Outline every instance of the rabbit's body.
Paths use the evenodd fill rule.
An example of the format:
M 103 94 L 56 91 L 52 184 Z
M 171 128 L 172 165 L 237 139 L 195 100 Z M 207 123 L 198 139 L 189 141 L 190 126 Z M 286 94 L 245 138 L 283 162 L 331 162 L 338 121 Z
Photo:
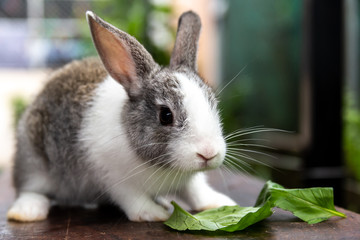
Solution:
M 74 61 L 63 68 L 54 72 L 44 89 L 26 111 L 19 122 L 17 137 L 17 151 L 15 156 L 14 173 L 14 185 L 20 191 L 26 191 L 42 193 L 55 198 L 62 203 L 71 204 L 77 204 L 99 195 L 99 189 L 94 188 L 93 178 L 89 164 L 85 160 L 86 152 L 83 146 L 78 142 L 78 138 L 85 112 L 91 104 L 96 90 L 101 82 L 103 82 L 107 74 L 100 60 L 95 58 L 81 61 Z
M 226 148 L 222 134 L 220 121 L 216 107 L 217 103 L 212 91 L 196 73 L 196 53 L 199 18 L 191 12 L 183 17 L 184 22 L 195 21 L 195 29 L 186 29 L 178 30 L 178 37 L 169 68 L 161 68 L 135 39 L 106 23 L 89 12 L 88 17 L 94 41 L 102 61 L 95 59 L 88 59 L 71 63 L 56 72 L 32 105 L 26 111 L 19 124 L 17 138 L 18 142 L 14 168 L 14 180 L 18 197 L 8 214 L 8 218 L 23 221 L 32 221 L 45 219 L 49 208 L 50 198 L 67 205 L 106 202 L 113 202 L 123 209 L 131 221 L 156 221 L 168 219 L 169 212 L 156 202 L 156 198 L 175 192 L 195 210 L 235 204 L 231 199 L 213 190 L 207 183 L 202 171 L 218 167 L 224 159 Z M 193 43 L 184 41 L 182 35 L 195 37 Z

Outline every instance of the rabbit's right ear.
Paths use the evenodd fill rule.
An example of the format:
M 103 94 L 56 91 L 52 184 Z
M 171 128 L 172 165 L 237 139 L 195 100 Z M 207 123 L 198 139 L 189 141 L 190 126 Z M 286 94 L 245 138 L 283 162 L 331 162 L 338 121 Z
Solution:
M 88 23 L 91 31 L 93 42 L 104 65 L 109 74 L 124 87 L 130 97 L 137 94 L 142 84 L 142 79 L 148 74 L 157 66 L 152 57 L 140 43 L 135 38 L 111 25 L 100 18 L 90 11 L 87 11 L 86 14 Z
M 173 69 L 183 66 L 185 66 L 197 72 L 197 59 L 198 43 L 200 34 L 201 26 L 201 21 L 199 16 L 195 12 L 189 11 L 182 14 L 179 19 L 178 26 L 177 34 L 173 51 L 171 56 L 170 63 L 170 67 Z

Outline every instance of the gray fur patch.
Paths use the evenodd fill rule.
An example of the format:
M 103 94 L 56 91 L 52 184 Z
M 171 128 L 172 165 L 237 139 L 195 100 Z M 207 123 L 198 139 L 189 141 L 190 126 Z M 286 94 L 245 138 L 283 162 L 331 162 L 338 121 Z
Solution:
M 94 58 L 90 58 L 82 61 L 75 61 L 54 72 L 44 89 L 26 111 L 19 124 L 17 136 L 17 149 L 15 157 L 14 172 L 14 182 L 15 186 L 18 191 L 28 191 L 39 192 L 47 195 L 56 197 L 59 201 L 71 200 L 71 203 L 81 202 L 81 196 L 85 196 L 94 195 L 94 184 L 91 180 L 92 178 L 88 176 L 92 172 L 84 170 L 90 166 L 84 166 L 84 161 L 80 160 L 86 156 L 85 151 L 78 146 L 77 141 L 78 134 L 83 117 L 84 110 L 88 108 L 92 98 L 93 92 L 99 84 L 103 81 L 107 74 L 100 61 Z M 31 184 L 33 173 L 43 174 L 48 177 L 48 184 L 54 184 L 54 186 L 49 186 L 50 192 L 43 191 L 46 189 L 37 189 L 37 184 Z M 27 189 L 30 185 L 32 189 Z
M 167 147 L 171 141 L 182 135 L 186 131 L 187 123 L 187 115 L 183 106 L 183 100 L 184 96 L 180 88 L 180 84 L 171 71 L 165 68 L 151 75 L 147 81 L 145 81 L 140 93 L 136 98 L 131 99 L 125 107 L 125 114 L 122 119 L 128 134 L 132 146 L 143 160 L 152 163 L 166 163 L 165 159 L 169 158 Z M 164 105 L 170 108 L 174 116 L 174 123 L 170 126 L 164 126 L 160 124 L 159 118 L 160 108 Z
M 137 98 L 133 98 L 125 107 L 125 112 L 128 113 L 123 116 L 122 120 L 133 148 L 142 159 L 152 164 L 158 164 L 165 165 L 172 160 L 170 155 L 168 147 L 171 142 L 175 142 L 180 139 L 185 135 L 191 134 L 188 127 L 188 118 L 187 113 L 183 104 L 184 94 L 182 91 L 180 82 L 173 74 L 172 70 L 165 68 L 152 74 L 144 83 L 141 93 Z M 195 81 L 203 91 L 213 109 L 216 110 L 217 102 L 214 94 L 211 88 L 195 73 L 184 68 L 182 72 L 190 79 Z M 159 118 L 160 108 L 162 104 L 170 108 L 174 117 L 174 123 L 170 126 L 164 126 L 160 124 Z

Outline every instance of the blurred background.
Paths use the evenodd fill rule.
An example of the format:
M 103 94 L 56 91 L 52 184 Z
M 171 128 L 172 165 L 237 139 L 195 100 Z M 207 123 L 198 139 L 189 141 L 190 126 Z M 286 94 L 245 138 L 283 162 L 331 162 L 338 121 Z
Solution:
M 334 186 L 336 204 L 360 212 L 360 45 L 360 0 L 318 0 L 279 0 L 275 1 L 259 0 L 173 0 L 0 0 L 0 171 L 9 168 L 14 151 L 14 131 L 17 120 L 23 110 L 45 83 L 47 75 L 55 69 L 74 59 L 79 59 L 96 54 L 85 18 L 85 10 L 92 10 L 103 19 L 136 37 L 161 65 L 167 65 L 175 39 L 177 20 L 181 12 L 194 9 L 201 17 L 203 26 L 199 46 L 199 72 L 216 90 L 220 99 L 220 108 L 224 122 L 225 135 L 239 129 L 249 129 L 239 142 L 247 145 L 240 145 L 243 165 L 234 167 L 246 174 L 252 174 L 265 179 L 272 179 L 288 187 Z M 275 130 L 262 132 L 263 127 Z M 284 133 L 274 129 L 288 130 Z

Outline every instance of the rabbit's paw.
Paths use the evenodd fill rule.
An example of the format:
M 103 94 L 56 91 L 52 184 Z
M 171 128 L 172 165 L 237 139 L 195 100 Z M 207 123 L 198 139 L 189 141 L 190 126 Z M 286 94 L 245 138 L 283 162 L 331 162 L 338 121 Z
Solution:
M 216 208 L 224 206 L 233 206 L 238 205 L 232 199 L 225 195 L 221 193 L 215 192 L 214 191 L 211 197 L 203 198 L 198 202 L 197 203 L 194 210 L 199 211 L 201 211 L 209 209 Z
M 138 208 L 134 207 L 131 211 L 127 211 L 127 215 L 129 219 L 130 220 L 136 222 L 152 222 L 165 221 L 170 217 L 170 213 L 162 207 L 152 202 L 148 202 L 140 206 L 138 206 Z
M 27 222 L 40 221 L 46 219 L 49 211 L 50 206 L 50 202 L 48 198 L 43 195 L 35 193 L 27 192 L 21 193 L 7 213 L 7 219 L 12 220 L 23 222 Z

